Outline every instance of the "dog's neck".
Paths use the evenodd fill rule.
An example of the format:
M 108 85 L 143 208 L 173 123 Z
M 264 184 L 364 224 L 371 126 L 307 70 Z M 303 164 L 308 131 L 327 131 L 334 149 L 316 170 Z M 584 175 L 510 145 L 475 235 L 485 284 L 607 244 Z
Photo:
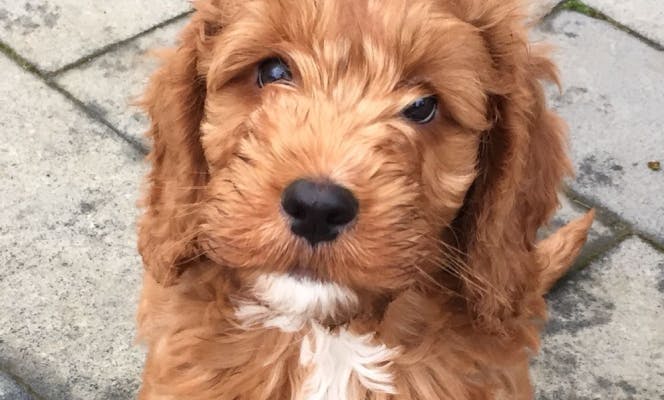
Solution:
M 235 301 L 237 319 L 243 324 L 249 326 L 261 325 L 265 327 L 277 328 L 285 332 L 298 332 L 307 324 L 312 323 L 332 331 L 348 325 L 353 321 L 357 325 L 378 324 L 386 307 L 390 300 L 387 296 L 381 296 L 364 293 L 360 294 L 345 286 L 336 283 L 317 280 L 308 277 L 294 276 L 286 274 L 266 274 L 259 276 L 248 291 L 249 295 Z
M 251 298 L 236 301 L 235 317 L 247 329 L 264 328 L 280 330 L 284 332 L 302 334 L 299 361 L 301 367 L 311 371 L 301 390 L 309 399 L 346 399 L 351 385 L 361 385 L 364 389 L 385 393 L 394 393 L 395 389 L 389 366 L 398 354 L 398 350 L 390 348 L 377 338 L 376 331 L 379 322 L 374 310 L 383 308 L 373 301 L 366 307 L 361 303 L 364 298 L 345 286 L 329 282 L 315 281 L 309 278 L 286 275 L 266 274 L 259 277 L 251 289 Z

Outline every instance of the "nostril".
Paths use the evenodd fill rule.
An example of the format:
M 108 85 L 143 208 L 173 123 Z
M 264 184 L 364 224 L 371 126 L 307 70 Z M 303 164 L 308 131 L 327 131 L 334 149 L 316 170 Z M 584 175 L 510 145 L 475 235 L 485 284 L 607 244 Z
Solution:
M 338 227 L 343 226 L 348 224 L 356 218 L 358 209 L 358 203 L 354 195 L 346 188 L 336 185 L 331 185 L 327 188 L 327 192 L 325 195 L 325 202 L 327 206 L 327 210 L 326 221 L 329 225 Z
M 306 213 L 303 205 L 296 200 L 292 199 L 288 200 L 282 202 L 282 206 L 284 210 L 290 216 L 295 219 L 302 219 L 305 217 Z
M 351 221 L 349 221 L 347 215 L 346 215 L 342 212 L 331 212 L 326 218 L 326 222 L 331 225 L 337 225 L 335 226 L 344 225 Z
M 326 217 L 326 221 L 328 225 L 335 226 L 343 226 L 348 224 L 355 218 L 356 214 L 356 207 L 354 207 L 352 203 L 348 202 L 344 208 L 339 208 L 330 210 Z
M 306 215 L 304 208 L 299 205 L 296 205 L 291 211 L 289 214 L 294 218 L 297 219 L 303 219 Z
M 303 219 L 307 216 L 308 210 L 311 206 L 312 195 L 315 189 L 312 182 L 304 180 L 297 180 L 288 186 L 282 194 L 282 200 L 281 204 L 283 209 L 288 215 L 294 219 L 299 220 Z

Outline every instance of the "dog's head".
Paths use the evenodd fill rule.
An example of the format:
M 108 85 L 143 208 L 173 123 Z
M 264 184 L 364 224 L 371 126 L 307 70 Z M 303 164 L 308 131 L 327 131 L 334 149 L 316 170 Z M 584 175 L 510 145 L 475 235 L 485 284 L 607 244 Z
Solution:
M 145 263 L 156 279 L 168 284 L 191 262 L 202 256 L 229 270 L 246 285 L 265 275 L 287 275 L 340 285 L 354 291 L 378 294 L 395 293 L 419 281 L 431 280 L 460 289 L 478 315 L 495 319 L 511 313 L 528 288 L 535 232 L 556 206 L 556 189 L 568 167 L 558 120 L 546 110 L 537 78 L 551 77 L 553 68 L 545 58 L 531 52 L 515 2 L 502 0 L 320 0 L 239 1 L 209 0 L 197 2 L 197 11 L 183 33 L 180 45 L 153 78 L 145 101 L 152 120 L 151 189 L 147 199 L 147 212 L 141 223 L 140 247 Z

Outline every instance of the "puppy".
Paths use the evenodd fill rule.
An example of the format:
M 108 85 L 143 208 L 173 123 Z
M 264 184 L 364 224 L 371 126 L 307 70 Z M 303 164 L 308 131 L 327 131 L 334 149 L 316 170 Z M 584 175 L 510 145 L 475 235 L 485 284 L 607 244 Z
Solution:
M 152 143 L 145 211 L 139 223 L 139 248 L 146 270 L 138 317 L 139 332 L 148 349 L 140 400 L 336 400 L 533 399 L 527 363 L 537 348 L 545 307 L 543 294 L 567 269 L 582 246 L 593 217 L 592 213 L 574 222 L 539 244 L 535 233 L 556 211 L 561 180 L 573 170 L 566 154 L 564 123 L 546 107 L 540 79 L 556 80 L 555 68 L 540 48 L 530 46 L 517 0 L 200 0 L 175 49 L 152 78 L 144 103 L 152 122 L 149 133 Z

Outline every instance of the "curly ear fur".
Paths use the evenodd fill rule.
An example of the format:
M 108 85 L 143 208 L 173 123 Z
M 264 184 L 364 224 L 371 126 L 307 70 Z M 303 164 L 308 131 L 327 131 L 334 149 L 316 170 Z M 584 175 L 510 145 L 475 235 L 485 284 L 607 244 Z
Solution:
M 461 247 L 466 253 L 469 267 L 464 292 L 477 322 L 487 329 L 502 333 L 507 333 L 531 325 L 532 318 L 542 318 L 545 309 L 539 288 L 540 270 L 535 252 L 537 230 L 549 220 L 558 206 L 558 193 L 564 177 L 572 174 L 572 165 L 566 154 L 566 131 L 564 123 L 547 107 L 540 79 L 557 81 L 555 66 L 540 49 L 529 47 L 526 29 L 514 1 L 463 1 L 465 21 L 470 21 L 483 32 L 487 46 L 495 61 L 496 77 L 485 84 L 491 89 L 495 123 L 486 133 L 479 155 L 480 174 L 468 196 L 455 228 L 461 235 Z
M 146 268 L 159 283 L 170 285 L 185 265 L 199 254 L 195 239 L 199 228 L 195 205 L 199 202 L 208 179 L 208 169 L 201 144 L 199 128 L 203 117 L 206 92 L 205 70 L 206 58 L 210 56 L 212 43 L 211 37 L 219 31 L 225 18 L 233 7 L 226 8 L 223 14 L 218 0 L 195 2 L 196 11 L 190 21 L 181 34 L 179 47 L 165 55 L 163 65 L 152 77 L 143 100 L 143 104 L 152 122 L 147 135 L 153 143 L 148 159 L 152 166 L 148 179 L 149 190 L 143 202 L 145 210 L 138 227 L 139 238 L 138 245 Z

